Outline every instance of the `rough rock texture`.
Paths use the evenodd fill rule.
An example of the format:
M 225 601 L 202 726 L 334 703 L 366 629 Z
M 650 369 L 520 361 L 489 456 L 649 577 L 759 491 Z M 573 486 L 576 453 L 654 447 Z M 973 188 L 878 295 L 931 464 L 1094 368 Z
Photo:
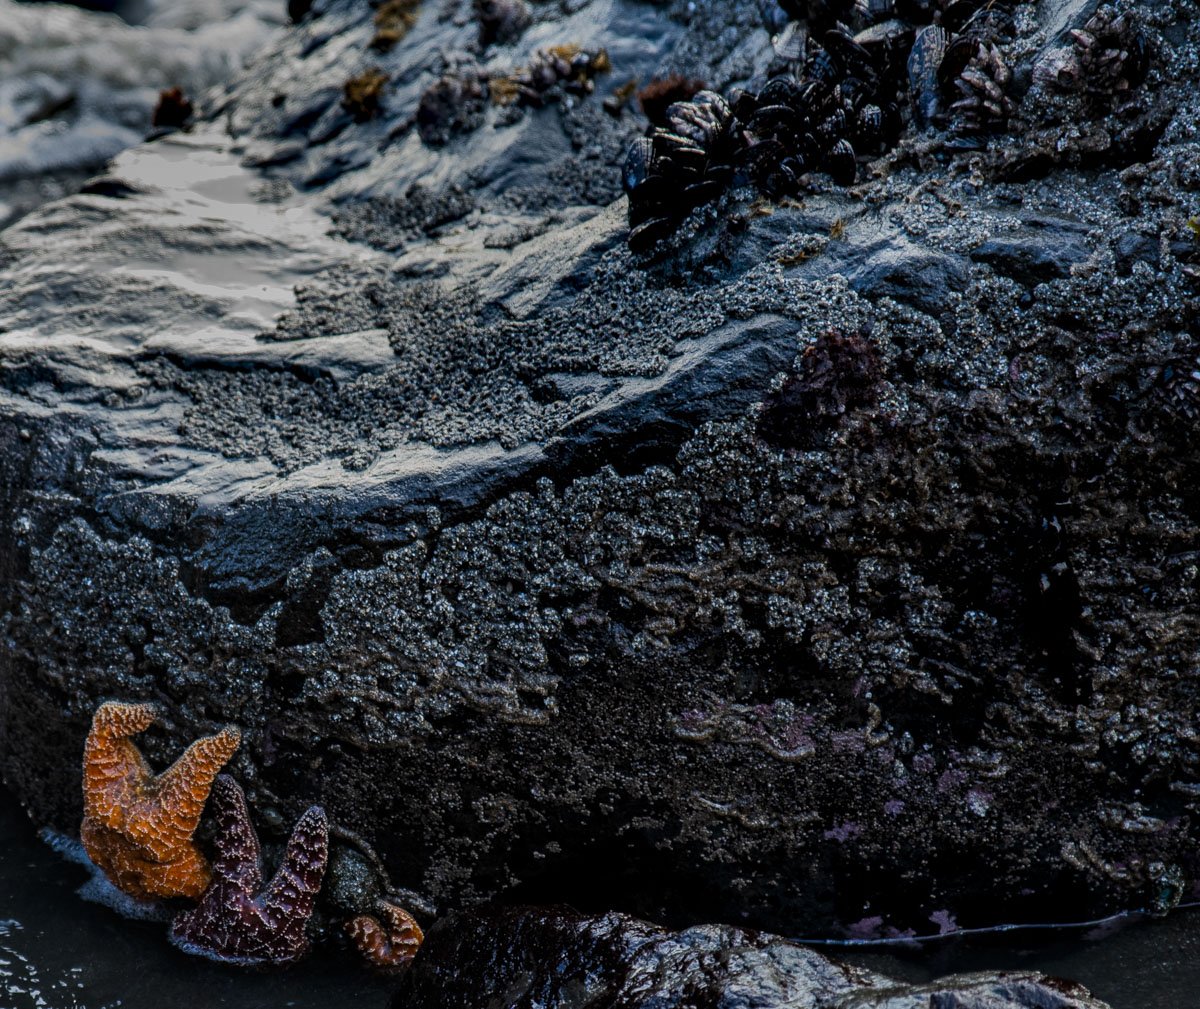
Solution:
M 535 3 L 535 22 L 517 42 L 480 51 L 468 3 L 426 3 L 413 30 L 386 54 L 374 50 L 367 4 L 324 2 L 221 97 L 209 126 L 129 151 L 80 195 L 44 208 L 3 233 L 0 248 L 0 767 L 36 823 L 76 829 L 79 750 L 99 699 L 158 700 L 171 722 L 144 744 L 152 762 L 230 720 L 244 729 L 233 767 L 267 836 L 319 800 L 333 823 L 330 893 L 343 914 L 371 903 L 373 865 L 441 911 L 491 897 L 562 900 L 682 922 L 723 918 L 795 933 L 841 930 L 864 936 L 1172 905 L 1196 883 L 1200 791 L 1198 466 L 1196 93 L 1198 22 L 1194 4 L 1141 4 L 1157 55 L 1132 119 L 1087 118 L 1071 98 L 1030 91 L 990 152 L 950 158 L 932 137 L 911 136 L 855 188 L 768 208 L 731 197 L 697 216 L 658 263 L 637 263 L 626 250 L 617 166 L 642 120 L 601 110 L 604 90 L 673 71 L 726 88 L 771 60 L 755 4 Z M 482 127 L 430 150 L 412 125 L 420 93 L 454 63 L 511 69 L 539 46 L 570 40 L 608 49 L 614 69 L 595 95 L 533 110 L 488 108 Z M 1009 56 L 1019 76 L 1095 5 L 1062 2 L 1022 8 Z M 378 118 L 356 124 L 340 104 L 344 80 L 375 64 L 391 76 Z
M 699 926 L 673 933 L 619 913 L 590 918 L 564 908 L 514 908 L 458 913 L 434 928 L 393 1002 L 394 1009 L 437 1009 L 450 1003 L 462 1009 L 684 1009 L 702 1006 L 723 1009 L 1104 1009 L 1082 986 L 1032 973 L 964 974 L 924 985 L 907 985 L 827 959 L 818 953 L 775 936 L 724 926 Z

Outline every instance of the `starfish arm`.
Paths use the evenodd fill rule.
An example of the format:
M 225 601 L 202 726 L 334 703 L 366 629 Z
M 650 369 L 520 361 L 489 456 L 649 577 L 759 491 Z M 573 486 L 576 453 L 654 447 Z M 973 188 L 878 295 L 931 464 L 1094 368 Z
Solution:
M 258 892 L 262 885 L 261 854 L 259 840 L 251 822 L 244 792 L 231 776 L 222 773 L 215 778 L 211 793 L 217 832 L 217 854 L 211 866 L 214 883 L 221 882 L 253 894 Z
M 108 701 L 97 709 L 84 747 L 83 770 L 83 796 L 85 817 L 95 820 L 110 828 L 119 829 L 125 819 L 125 811 L 139 786 L 150 780 L 152 773 L 150 767 L 129 737 L 149 727 L 156 720 L 157 709 L 149 703 L 132 704 Z
M 153 724 L 157 717 L 157 707 L 149 702 L 138 703 L 104 702 L 94 713 L 90 736 L 109 738 L 125 739 L 143 731 Z
M 378 907 L 379 917 L 383 919 L 383 924 L 372 915 L 361 915 L 346 923 L 346 931 L 353 942 L 370 964 L 382 970 L 395 970 L 405 967 L 415 956 L 424 940 L 423 932 L 417 923 L 405 909 L 389 901 L 381 901 Z
M 386 931 L 376 918 L 370 915 L 360 915 L 347 922 L 345 928 L 348 935 L 360 952 L 373 964 L 386 964 L 390 950 Z
M 298 921 L 301 927 L 311 914 L 323 879 L 328 853 L 328 823 L 322 806 L 312 806 L 304 813 L 294 829 L 277 872 L 259 899 L 265 918 L 281 930 Z
M 191 744 L 172 766 L 158 776 L 150 793 L 147 797 L 146 818 L 181 838 L 190 838 L 197 828 L 212 784 L 217 775 L 236 750 L 240 742 L 240 731 L 234 727 L 227 727 L 216 735 L 202 738 Z

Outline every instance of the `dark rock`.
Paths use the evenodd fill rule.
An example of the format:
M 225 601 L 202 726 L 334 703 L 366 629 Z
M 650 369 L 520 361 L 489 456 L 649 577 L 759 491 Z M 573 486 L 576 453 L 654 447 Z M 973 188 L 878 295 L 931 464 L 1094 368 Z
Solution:
M 1159 242 L 1157 236 L 1147 235 L 1132 231 L 1128 231 L 1118 236 L 1113 246 L 1119 272 L 1127 277 L 1135 263 L 1141 261 L 1154 268 L 1159 267 Z
M 1185 659 L 1200 648 L 1195 547 L 1195 281 L 1176 254 L 1124 278 L 1093 235 L 1182 234 L 1175 166 L 1193 156 L 1191 109 L 1173 83 L 1159 89 L 1178 116 L 1122 205 L 1114 170 L 1053 164 L 1036 184 L 984 184 L 961 164 L 895 164 L 849 193 L 806 194 L 802 205 L 745 206 L 735 192 L 688 223 L 674 254 L 645 269 L 627 254 L 618 169 L 637 117 L 609 117 L 595 95 L 499 116 L 433 150 L 415 132 L 419 95 L 477 41 L 477 25 L 426 16 L 385 56 L 371 52 L 371 5 L 335 0 L 282 36 L 247 78 L 211 99 L 220 116 L 119 156 L 98 190 L 55 202 L 3 232 L 0 271 L 0 769 L 36 823 L 74 832 L 79 823 L 79 749 L 101 698 L 156 699 L 170 720 L 144 740 L 155 763 L 228 720 L 244 729 L 232 768 L 267 829 L 322 801 L 335 836 L 339 913 L 391 883 L 445 912 L 497 897 L 618 909 L 677 923 L 720 919 L 793 931 L 868 934 L 1074 917 L 1176 902 L 1199 878 L 1200 688 Z M 669 6 L 622 0 L 563 17 L 540 4 L 540 21 L 612 55 L 614 82 L 676 72 L 725 90 L 771 56 L 752 5 L 704 3 L 685 25 Z M 340 84 L 378 59 L 391 77 L 378 115 L 358 124 L 338 108 Z M 871 347 L 808 370 L 829 332 L 870 335 Z M 971 256 L 986 240 L 1017 241 L 995 264 Z M 791 426 L 760 428 L 764 402 Z
M 894 231 L 882 229 L 873 220 L 852 220 L 840 226 L 846 230 L 839 237 L 831 238 L 819 253 L 795 266 L 795 274 L 808 280 L 840 275 L 845 277 L 851 289 L 872 299 L 884 297 L 903 302 L 930 314 L 938 315 L 948 307 L 954 295 L 967 287 L 969 263 L 965 257 L 951 250 L 932 248 L 927 244 L 915 242 Z M 821 227 L 820 231 L 839 230 L 839 217 Z
M 829 959 L 819 953 L 776 936 L 724 926 L 699 926 L 675 933 L 618 913 L 589 918 L 566 908 L 511 907 L 458 914 L 436 924 L 392 1004 L 395 1009 L 494 1009 L 689 1009 L 700 1005 L 731 1009 L 1029 1009 L 1105 1009 L 1080 986 L 1030 973 L 978 974 L 947 978 L 930 984 L 906 985 Z
M 1073 222 L 1041 221 L 1040 227 L 988 238 L 969 253 L 974 261 L 988 264 L 998 273 L 1030 286 L 1069 276 L 1072 267 L 1086 261 L 1091 253 L 1082 228 Z

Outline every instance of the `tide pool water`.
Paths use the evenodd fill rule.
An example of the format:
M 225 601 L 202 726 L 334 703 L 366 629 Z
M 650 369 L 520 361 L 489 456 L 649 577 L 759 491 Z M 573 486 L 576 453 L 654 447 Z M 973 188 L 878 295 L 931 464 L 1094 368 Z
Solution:
M 0 791 L 0 1009 L 161 1009 L 172 1006 L 195 1009 L 385 1009 L 396 981 L 370 974 L 348 957 L 325 952 L 284 971 L 248 971 L 225 967 L 184 955 L 166 943 L 164 923 L 126 918 L 105 904 L 84 898 L 103 896 L 70 845 L 43 843 L 8 792 Z M 964 971 L 1003 968 L 1035 969 L 1081 981 L 1117 1009 L 1182 1009 L 1200 1005 L 1200 913 L 1186 910 L 1164 919 L 1119 922 L 1100 928 L 1005 933 L 925 943 L 912 948 L 831 948 L 824 951 L 887 974 L 912 981 Z

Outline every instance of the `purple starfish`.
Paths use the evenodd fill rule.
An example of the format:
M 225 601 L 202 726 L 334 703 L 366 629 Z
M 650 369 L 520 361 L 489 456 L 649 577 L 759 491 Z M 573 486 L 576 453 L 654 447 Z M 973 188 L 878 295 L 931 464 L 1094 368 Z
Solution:
M 246 965 L 289 963 L 303 956 L 310 946 L 304 929 L 313 909 L 326 867 L 329 829 L 323 808 L 313 805 L 301 816 L 290 838 L 277 873 L 265 890 L 262 886 L 261 850 L 241 787 L 229 776 L 220 774 L 214 783 L 210 797 L 218 825 L 217 855 L 212 864 L 212 878 L 197 907 L 174 917 L 169 934 L 170 941 L 184 951 L 222 962 Z

